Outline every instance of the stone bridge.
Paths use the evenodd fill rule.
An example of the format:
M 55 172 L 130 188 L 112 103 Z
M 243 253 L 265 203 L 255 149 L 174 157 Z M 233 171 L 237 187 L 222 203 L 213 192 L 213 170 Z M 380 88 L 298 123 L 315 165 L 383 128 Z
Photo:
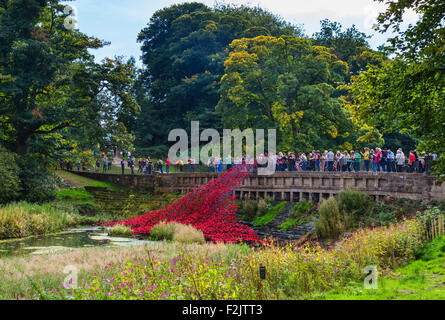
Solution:
M 317 202 L 334 195 L 347 188 L 360 190 L 368 194 L 378 201 L 387 196 L 395 198 L 405 198 L 409 199 L 445 201 L 445 182 L 439 182 L 436 177 L 413 173 L 391 173 L 383 172 L 379 173 L 367 172 L 300 172 L 278 172 L 269 176 L 259 176 L 255 174 L 251 174 L 245 179 L 244 183 L 236 188 L 234 192 L 238 199 L 256 199 L 264 197 L 272 197 L 277 200 L 291 201 L 310 200 Z M 101 181 L 105 181 L 133 188 L 158 191 L 187 193 L 197 186 L 202 185 L 222 174 L 220 173 L 181 173 L 145 175 L 122 175 L 72 171 L 77 174 Z

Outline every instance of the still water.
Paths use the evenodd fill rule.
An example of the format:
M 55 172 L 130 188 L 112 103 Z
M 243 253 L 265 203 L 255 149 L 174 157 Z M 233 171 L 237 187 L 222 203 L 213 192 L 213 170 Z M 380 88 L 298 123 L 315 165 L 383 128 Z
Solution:
M 153 243 L 152 241 L 130 238 L 113 237 L 109 236 L 103 227 L 91 227 L 87 228 L 70 229 L 60 233 L 50 235 L 36 236 L 26 238 L 0 241 L 0 257 L 21 255 L 50 253 L 87 247 L 95 247 L 99 246 L 106 247 L 139 245 L 147 243 Z

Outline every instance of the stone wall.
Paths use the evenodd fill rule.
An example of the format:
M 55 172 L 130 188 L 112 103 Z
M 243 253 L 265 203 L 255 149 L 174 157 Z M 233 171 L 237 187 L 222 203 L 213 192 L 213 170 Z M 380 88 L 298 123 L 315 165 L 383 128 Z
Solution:
M 252 173 L 235 191 L 236 198 L 244 198 L 257 199 L 263 197 L 270 196 L 278 200 L 296 201 L 303 200 L 311 200 L 317 202 L 324 198 L 334 195 L 348 187 L 360 190 L 379 200 L 386 196 L 401 198 L 445 201 L 445 182 L 438 182 L 436 177 L 412 173 L 384 173 L 362 172 L 344 172 L 340 173 L 330 172 L 303 172 L 278 172 L 270 176 L 259 176 Z M 203 185 L 222 174 L 220 173 L 184 173 L 145 175 L 122 175 L 72 171 L 77 174 L 101 181 L 105 181 L 133 188 L 185 193 L 199 185 Z

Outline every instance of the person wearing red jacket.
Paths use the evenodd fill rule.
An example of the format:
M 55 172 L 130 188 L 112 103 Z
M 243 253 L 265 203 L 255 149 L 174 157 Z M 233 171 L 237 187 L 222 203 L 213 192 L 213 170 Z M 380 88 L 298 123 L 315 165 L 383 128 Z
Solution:
M 409 156 L 409 160 L 408 164 L 409 168 L 409 172 L 413 172 L 415 167 L 414 166 L 415 160 L 416 162 L 416 157 L 413 151 L 410 151 Z
M 374 159 L 376 166 L 377 171 L 380 172 L 381 161 L 382 155 L 381 150 L 380 148 L 376 148 L 376 153 L 374 157 Z
M 167 175 L 169 172 L 170 162 L 167 156 L 166 163 L 166 171 Z

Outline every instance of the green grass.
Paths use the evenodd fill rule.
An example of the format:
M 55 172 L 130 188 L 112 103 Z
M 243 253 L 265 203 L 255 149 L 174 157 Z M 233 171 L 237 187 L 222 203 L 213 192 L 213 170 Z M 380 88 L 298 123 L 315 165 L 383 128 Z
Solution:
M 429 243 L 425 249 L 418 255 L 419 259 L 412 262 L 396 270 L 397 272 L 378 278 L 378 289 L 365 289 L 363 283 L 357 283 L 343 289 L 331 291 L 323 294 L 315 294 L 310 298 L 334 300 L 391 300 L 395 299 L 400 300 L 422 300 L 445 299 L 445 235 Z
M 72 202 L 84 204 L 85 203 L 90 203 L 94 201 L 94 198 L 92 194 L 83 189 L 65 189 L 57 191 L 56 196 L 56 200 L 58 200 Z
M 281 202 L 269 210 L 262 216 L 257 216 L 254 221 L 253 224 L 255 226 L 262 226 L 266 225 L 275 219 L 276 216 L 284 212 L 286 207 L 287 202 Z
M 309 222 L 310 220 L 310 216 L 304 214 L 308 212 L 311 208 L 313 204 L 309 200 L 308 202 L 304 201 L 301 201 L 294 205 L 294 206 L 290 215 L 279 227 L 280 229 L 284 231 L 294 227 L 297 225 L 305 224 Z

